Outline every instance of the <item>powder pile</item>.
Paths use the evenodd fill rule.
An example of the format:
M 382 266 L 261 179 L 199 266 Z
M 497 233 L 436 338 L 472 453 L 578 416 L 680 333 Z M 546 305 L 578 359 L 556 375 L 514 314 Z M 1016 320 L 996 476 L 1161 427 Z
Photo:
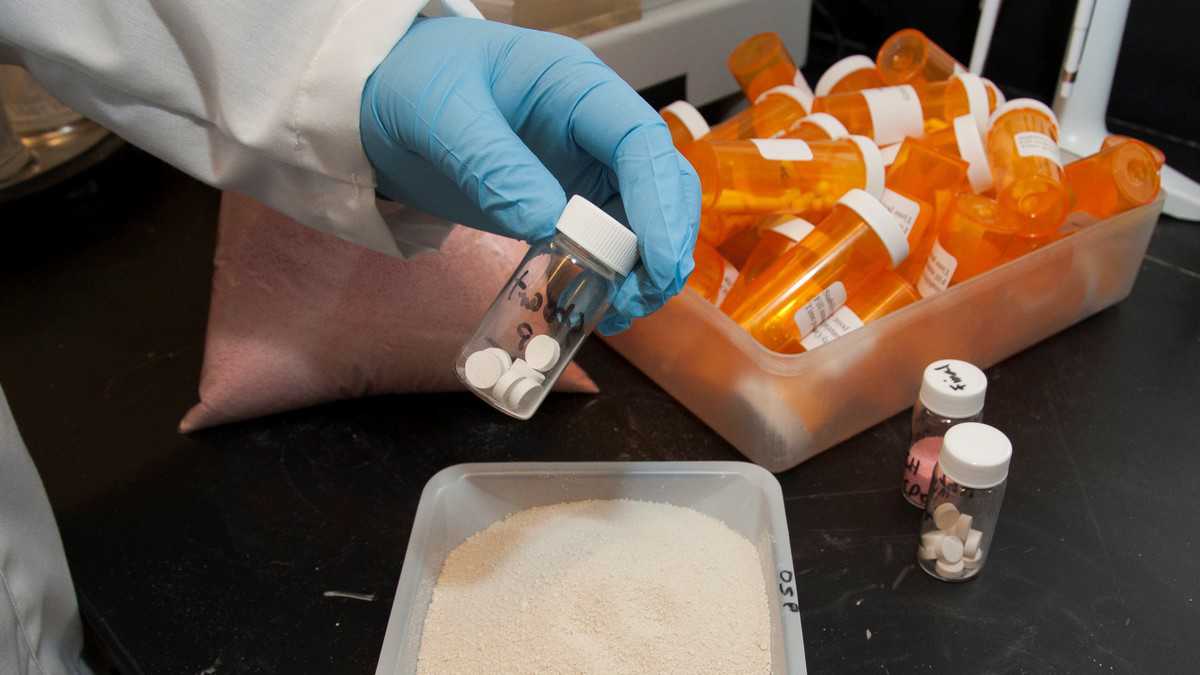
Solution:
M 438 579 L 424 626 L 418 661 L 419 675 L 603 673 L 767 674 L 771 671 L 770 624 L 766 587 L 758 554 L 752 543 L 716 519 L 690 509 L 665 504 L 626 500 L 561 503 L 518 512 L 472 536 L 449 554 Z

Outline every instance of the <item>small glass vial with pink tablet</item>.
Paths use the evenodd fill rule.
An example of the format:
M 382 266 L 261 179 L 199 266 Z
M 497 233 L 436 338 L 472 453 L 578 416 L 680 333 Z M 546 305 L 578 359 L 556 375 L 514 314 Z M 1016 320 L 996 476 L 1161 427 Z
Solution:
M 982 422 L 987 379 L 981 370 L 968 362 L 952 359 L 943 359 L 929 364 L 924 371 L 918 401 L 913 410 L 911 442 L 903 471 L 902 494 L 909 503 L 919 508 L 925 508 L 935 466 L 942 448 L 943 438 L 950 428 L 963 422 Z

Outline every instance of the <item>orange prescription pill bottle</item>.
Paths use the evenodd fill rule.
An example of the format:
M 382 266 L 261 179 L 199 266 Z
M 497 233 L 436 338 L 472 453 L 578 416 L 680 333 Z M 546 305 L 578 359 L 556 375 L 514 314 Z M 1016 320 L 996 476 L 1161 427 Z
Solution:
M 996 106 L 996 100 L 982 79 L 968 73 L 964 73 L 943 81 L 908 84 L 819 97 L 814 100 L 812 107 L 813 112 L 826 112 L 839 119 L 851 133 L 869 136 L 882 145 L 900 142 L 906 137 L 920 138 L 929 130 L 944 128 L 956 117 L 966 114 L 971 114 L 981 128 L 986 124 L 989 114 Z
M 1074 209 L 1085 212 L 1096 218 L 1101 219 L 1151 202 L 1157 197 L 1160 187 L 1159 164 L 1155 155 L 1140 141 L 1114 144 L 1098 153 L 1068 164 L 1064 169 L 1065 181 L 1074 198 Z
M 919 297 L 913 286 L 893 271 L 884 270 L 874 276 L 847 298 L 845 305 L 820 324 L 801 341 L 802 350 L 808 351 L 828 343 L 859 328 L 872 321 L 917 301 Z
M 1113 146 L 1125 143 L 1136 143 L 1141 145 L 1147 149 L 1155 158 L 1156 163 L 1159 169 L 1165 164 L 1165 154 L 1158 148 L 1146 142 L 1128 136 L 1112 134 L 1106 137 L 1102 143 L 1101 150 L 1106 150 Z
M 908 256 L 895 271 L 914 287 L 919 283 L 929 256 L 937 237 L 938 228 L 948 210 L 953 204 L 954 198 L 960 190 L 939 190 L 935 193 L 933 210 L 934 214 L 933 221 L 920 236 L 919 242 L 914 246 L 910 245 L 910 252 Z
M 877 54 L 876 65 L 882 80 L 888 84 L 899 84 L 926 81 L 932 82 L 946 80 L 956 73 L 966 71 L 961 64 L 919 30 L 909 28 L 901 30 L 889 37 L 883 44 Z
M 788 131 L 783 134 L 782 138 L 794 138 L 809 141 L 834 140 L 845 137 L 850 135 L 847 129 L 834 117 L 826 113 L 813 113 L 797 121 Z
M 969 167 L 966 162 L 952 154 L 940 152 L 920 141 L 906 139 L 902 144 L 896 159 L 887 173 L 886 186 L 932 204 L 935 200 L 935 193 L 940 190 L 959 190 L 966 183 Z
M 718 213 L 708 209 L 703 209 L 701 213 L 700 226 L 700 237 L 714 247 L 718 247 L 739 233 L 754 226 L 761 218 L 761 214 L 726 214 Z
M 704 118 L 694 106 L 687 102 L 680 100 L 670 104 L 659 111 L 661 116 L 667 124 L 675 147 L 681 150 L 692 142 L 704 136 L 709 132 L 710 128 Z
M 905 235 L 886 208 L 874 196 L 855 188 L 844 195 L 827 218 L 816 226 L 824 237 L 807 237 L 778 259 L 747 288 L 745 296 L 732 311 L 722 308 L 758 341 L 769 349 L 785 353 L 793 353 L 801 349 L 801 340 L 844 304 L 848 295 L 879 271 L 894 268 L 908 253 Z
M 689 147 L 688 157 L 700 177 L 703 208 L 722 213 L 794 213 L 814 222 L 828 213 L 839 198 L 852 188 L 863 188 L 876 197 L 881 195 L 884 187 L 884 167 L 878 148 L 868 139 L 858 136 L 850 136 L 842 139 L 809 143 L 798 139 L 758 139 L 734 141 L 697 141 Z
M 963 115 L 954 119 L 952 125 L 942 130 L 927 135 L 919 141 L 924 145 L 943 154 L 960 158 L 967 163 L 967 179 L 972 191 L 978 194 L 988 192 L 994 184 L 982 137 L 973 117 L 969 115 Z
M 791 128 L 801 119 L 808 115 L 813 99 L 802 90 L 790 85 L 781 85 L 764 92 L 752 105 L 711 128 L 705 139 L 711 141 L 777 137 Z
M 886 86 L 876 67 L 875 61 L 866 55 L 851 55 L 840 60 L 829 67 L 818 80 L 814 90 L 816 96 L 845 93 Z
M 825 237 L 824 233 L 816 231 L 815 227 L 807 220 L 790 215 L 773 216 L 770 222 L 761 228 L 758 240 L 741 269 L 741 273 L 722 306 L 727 313 L 731 311 L 741 302 L 749 285 L 785 253 L 797 244 L 809 237 Z
M 806 91 L 811 98 L 812 92 L 787 50 L 778 34 L 772 31 L 751 36 L 738 45 L 730 55 L 727 64 L 729 70 L 741 88 L 748 100 L 755 102 L 765 91 L 780 85 L 794 85 Z
M 713 247 L 702 240 L 697 240 L 693 255 L 695 266 L 685 286 L 693 289 L 705 299 L 719 306 L 738 277 L 738 270 L 730 263 Z
M 1004 227 L 998 204 L 993 199 L 968 193 L 963 193 L 956 196 L 952 205 L 939 225 L 936 238 L 917 288 L 922 297 L 928 297 L 990 269 L 1004 261 L 1004 254 L 1015 233 Z
M 1022 98 L 1007 102 L 993 113 L 986 134 L 985 144 L 1002 218 L 1009 221 L 1024 236 L 1041 236 L 1056 232 L 1068 212 L 1070 197 L 1064 182 L 1058 144 L 1058 123 L 1052 110 L 1034 99 Z

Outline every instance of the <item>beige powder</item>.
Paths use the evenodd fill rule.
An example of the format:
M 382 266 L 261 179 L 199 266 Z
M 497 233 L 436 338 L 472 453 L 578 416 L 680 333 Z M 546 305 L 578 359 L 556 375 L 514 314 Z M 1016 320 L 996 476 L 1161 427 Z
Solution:
M 557 504 L 518 512 L 472 536 L 451 552 L 437 581 L 423 631 L 418 667 L 420 675 L 603 673 L 767 674 L 771 670 L 770 624 L 765 583 L 758 554 L 751 542 L 714 518 L 684 507 L 630 500 L 592 501 Z

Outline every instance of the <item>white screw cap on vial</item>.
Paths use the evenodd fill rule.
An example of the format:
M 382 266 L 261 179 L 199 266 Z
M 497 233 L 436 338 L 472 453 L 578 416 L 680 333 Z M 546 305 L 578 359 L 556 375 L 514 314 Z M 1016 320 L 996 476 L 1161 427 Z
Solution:
M 994 487 L 1007 479 L 1012 450 L 1012 444 L 1005 434 L 992 426 L 975 422 L 966 422 L 951 427 L 945 435 L 938 462 L 943 473 L 947 478 L 964 487 L 983 489 Z
M 638 262 L 637 237 L 633 232 L 582 196 L 573 195 L 568 202 L 556 225 L 558 231 L 580 246 L 606 266 L 622 276 L 627 276 Z
M 986 376 L 979 368 L 967 362 L 953 359 L 945 359 L 931 363 L 925 368 L 919 395 L 920 402 L 928 410 L 943 417 L 955 419 L 971 417 L 983 410 L 987 384 Z

